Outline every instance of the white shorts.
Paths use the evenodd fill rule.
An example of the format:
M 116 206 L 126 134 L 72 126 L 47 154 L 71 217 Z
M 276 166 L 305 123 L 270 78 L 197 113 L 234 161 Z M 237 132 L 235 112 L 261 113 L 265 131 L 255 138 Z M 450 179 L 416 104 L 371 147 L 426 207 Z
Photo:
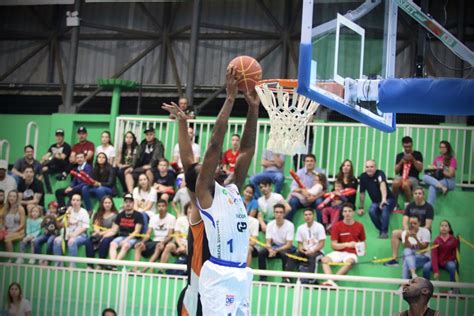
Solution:
M 231 315 L 250 315 L 249 304 L 250 289 L 254 272 L 249 268 L 237 268 L 218 265 L 208 260 L 204 264 L 201 270 L 199 281 L 199 292 L 201 297 L 202 311 L 203 315 L 207 316 L 220 315 L 226 316 Z
M 357 263 L 358 259 L 357 255 L 349 252 L 346 252 L 334 251 L 326 255 L 333 261 L 331 262 L 340 263 L 345 262 L 349 259 L 352 258 L 354 261 L 354 263 Z

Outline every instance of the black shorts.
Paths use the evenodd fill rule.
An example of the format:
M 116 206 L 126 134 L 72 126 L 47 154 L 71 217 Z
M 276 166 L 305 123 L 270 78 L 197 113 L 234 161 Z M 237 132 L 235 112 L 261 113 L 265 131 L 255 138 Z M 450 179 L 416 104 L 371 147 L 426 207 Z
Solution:
M 156 247 L 156 245 L 160 242 L 156 242 L 154 241 L 149 240 L 145 242 L 145 249 L 146 250 L 142 251 L 142 256 L 145 257 L 151 257 L 155 251 Z

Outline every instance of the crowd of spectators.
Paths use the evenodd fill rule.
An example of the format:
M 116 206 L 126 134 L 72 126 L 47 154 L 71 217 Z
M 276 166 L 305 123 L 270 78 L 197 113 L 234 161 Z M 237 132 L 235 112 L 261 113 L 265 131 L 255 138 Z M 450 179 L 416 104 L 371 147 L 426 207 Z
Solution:
M 178 146 L 174 147 L 170 161 L 165 156 L 164 144 L 156 136 L 154 126 L 145 127 L 143 140 L 139 143 L 135 134 L 129 130 L 124 134 L 121 147 L 117 150 L 113 147 L 109 131 L 102 132 L 98 147 L 89 141 L 86 126 L 77 128 L 77 143 L 72 146 L 66 143 L 64 129 L 55 130 L 56 140 L 38 162 L 34 157 L 34 148 L 30 145 L 24 146 L 24 156 L 17 160 L 9 172 L 7 161 L 0 161 L 0 241 L 8 251 L 13 251 L 13 242 L 20 242 L 20 251 L 25 252 L 30 246 L 33 253 L 41 253 L 42 245 L 46 243 L 46 254 L 77 256 L 79 247 L 84 245 L 88 257 L 123 259 L 132 248 L 135 260 L 168 262 L 170 254 L 186 262 L 188 220 L 187 215 L 190 199 L 186 188 Z M 291 182 L 288 196 L 282 195 L 285 179 L 285 156 L 265 150 L 262 157 L 263 172 L 251 175 L 242 193 L 245 206 L 249 215 L 249 229 L 251 234 L 248 262 L 258 256 L 258 267 L 265 270 L 267 260 L 278 259 L 282 260 L 282 270 L 316 272 L 321 261 L 323 273 L 331 274 L 331 263 L 343 264 L 336 274 L 346 274 L 371 244 L 367 243 L 364 225 L 356 219 L 367 211 L 382 240 L 391 237 L 392 258 L 386 265 L 397 266 L 401 257 L 403 262 L 402 277 L 415 278 L 417 269 L 422 268 L 427 279 L 433 271 L 435 279 L 439 277 L 439 268 L 447 270 L 453 281 L 456 264 L 455 254 L 458 244 L 448 220 L 441 221 L 439 236 L 435 239 L 436 249 L 432 249 L 431 233 L 436 196 L 454 189 L 457 164 L 451 145 L 446 141 L 440 141 L 440 154 L 430 166 L 424 166 L 422 153 L 413 149 L 413 141 L 408 135 L 402 138 L 403 152 L 397 154 L 392 186 L 388 184 L 386 173 L 378 168 L 375 160 L 365 160 L 365 172 L 355 176 L 352 161 L 348 159 L 342 162 L 333 184 L 329 183 L 326 171 L 319 167 L 314 154 L 304 156 L 304 166 L 296 171 L 296 179 Z M 228 174 L 232 174 L 239 151 L 240 134 L 230 135 L 231 147 L 222 154 L 222 168 Z M 56 201 L 44 205 L 45 194 L 53 194 L 50 176 L 56 176 L 58 180 L 70 179 L 68 186 L 55 190 Z M 395 208 L 404 211 L 402 228 L 389 231 L 390 217 Z M 190 127 L 188 131 L 196 163 L 201 159 L 200 145 L 194 142 L 194 129 Z M 303 209 L 304 223 L 295 229 L 292 220 L 297 211 Z M 123 192 L 123 202 L 120 209 L 116 207 L 113 198 L 119 192 Z M 331 253 L 324 254 L 326 234 L 330 235 Z M 428 186 L 428 198 L 420 184 L 420 175 L 423 171 L 423 183 Z M 256 241 L 260 230 L 265 236 L 264 246 Z M 366 191 L 372 202 L 365 208 Z M 327 280 L 324 285 L 336 286 L 335 281 Z M 404 203 L 398 204 L 400 192 Z M 360 202 L 356 208 L 357 192 Z M 399 255 L 401 245 L 403 255 Z

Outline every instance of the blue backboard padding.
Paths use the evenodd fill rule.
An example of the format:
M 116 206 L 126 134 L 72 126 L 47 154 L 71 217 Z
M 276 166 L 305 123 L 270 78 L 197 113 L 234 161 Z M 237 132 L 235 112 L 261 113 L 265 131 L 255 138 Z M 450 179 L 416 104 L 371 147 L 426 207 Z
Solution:
M 298 85 L 297 92 L 329 108 L 360 122 L 386 132 L 394 132 L 396 127 L 395 118 L 395 114 L 393 115 L 391 124 L 390 126 L 369 117 L 363 114 L 348 104 L 343 103 L 333 99 L 312 89 L 310 85 L 311 79 L 311 71 L 312 49 L 311 44 L 300 44 L 300 59 L 298 73 Z
M 474 115 L 474 80 L 470 80 L 454 78 L 443 78 L 439 79 L 423 78 L 408 78 L 406 79 L 387 79 L 382 81 L 379 85 L 379 108 L 385 112 L 426 114 L 443 115 Z

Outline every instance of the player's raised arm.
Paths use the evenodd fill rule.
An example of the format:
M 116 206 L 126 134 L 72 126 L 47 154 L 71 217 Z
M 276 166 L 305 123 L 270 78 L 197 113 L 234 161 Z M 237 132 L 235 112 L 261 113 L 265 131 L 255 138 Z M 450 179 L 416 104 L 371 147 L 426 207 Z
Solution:
M 227 96 L 223 106 L 218 115 L 213 131 L 212 136 L 205 154 L 200 173 L 197 179 L 196 188 L 196 196 L 202 208 L 208 208 L 212 205 L 214 188 L 214 178 L 220 159 L 224 137 L 227 130 L 228 121 L 235 99 L 237 92 L 237 84 L 236 71 L 233 65 L 230 65 L 227 70 L 226 79 L 226 86 Z
M 248 105 L 247 117 L 240 146 L 240 153 L 237 159 L 234 173 L 230 176 L 226 182 L 234 182 L 240 191 L 246 179 L 251 162 L 255 152 L 258 112 L 260 101 L 257 93 L 254 89 L 252 92 L 245 92 L 244 95 Z

